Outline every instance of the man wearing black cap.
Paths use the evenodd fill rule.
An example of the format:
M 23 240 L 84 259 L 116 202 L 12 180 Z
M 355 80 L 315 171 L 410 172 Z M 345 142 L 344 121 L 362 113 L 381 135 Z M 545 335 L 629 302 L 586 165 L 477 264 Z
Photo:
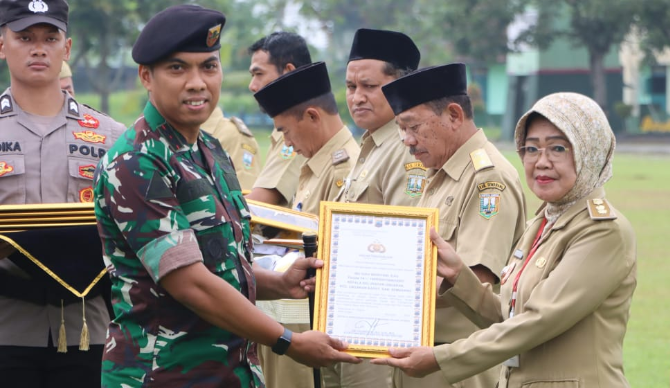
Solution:
M 12 86 L 0 95 L 0 204 L 91 202 L 93 170 L 101 157 L 112 145 L 125 128 L 108 117 L 79 103 L 61 89 L 59 78 L 61 67 L 70 55 L 71 41 L 66 35 L 68 20 L 68 4 L 62 0 L 29 1 L 25 0 L 0 0 L 0 59 L 7 61 Z M 100 361 L 109 315 L 99 291 L 87 295 L 85 305 L 62 287 L 51 288 L 50 280 L 30 271 L 38 268 L 17 253 L 7 258 L 0 256 L 0 385 L 10 387 L 90 387 L 100 385 Z M 42 254 L 35 256 L 43 262 L 65 261 L 82 250 L 78 246 L 64 247 L 47 246 L 40 249 L 54 252 L 49 258 Z M 82 268 L 77 268 L 75 274 L 60 272 L 56 275 L 78 278 Z M 69 257 L 57 258 L 65 248 L 70 250 Z M 28 252 L 35 253 L 36 247 L 23 244 Z M 90 341 L 85 341 L 84 317 Z M 99 258 L 91 258 L 91 263 L 102 264 Z
M 251 63 L 249 69 L 252 78 L 249 85 L 249 89 L 253 94 L 282 75 L 312 62 L 305 38 L 292 32 L 278 31 L 260 39 L 250 46 L 248 51 L 251 56 Z M 267 153 L 265 164 L 257 179 L 251 192 L 246 198 L 281 206 L 289 206 L 296 192 L 300 170 L 300 166 L 306 161 L 304 157 L 295 153 L 291 147 L 284 144 L 283 135 L 274 128 L 271 135 L 271 146 Z
M 366 203 L 405 206 L 416 206 L 421 196 L 425 175 L 425 168 L 408 151 L 402 141 L 393 111 L 382 93 L 382 86 L 416 69 L 420 60 L 420 52 L 410 37 L 400 32 L 362 28 L 356 32 L 350 52 L 346 75 L 346 99 L 350 114 L 357 126 L 366 129 L 361 141 L 361 153 L 336 200 L 343 202 Z M 388 367 L 371 366 L 367 360 L 357 365 L 338 364 L 322 370 L 326 387 L 346 387 L 385 388 L 390 386 L 393 369 Z
M 229 158 L 216 139 L 200 130 L 200 126 L 210 115 L 218 101 L 222 78 L 219 55 L 220 34 L 226 19 L 222 13 L 193 5 L 182 5 L 168 8 L 154 16 L 144 27 L 133 49 L 133 58 L 139 65 L 139 77 L 150 96 L 143 115 L 105 157 L 96 170 L 95 202 L 98 225 L 111 278 L 116 319 L 110 324 L 103 360 L 102 387 L 265 387 L 256 354 L 256 343 L 268 345 L 276 352 L 312 366 L 321 366 L 340 361 L 358 362 L 354 357 L 337 351 L 345 345 L 319 332 L 292 333 L 254 307 L 255 298 L 304 298 L 315 282 L 303 281 L 308 266 L 319 266 L 315 259 L 300 259 L 283 274 L 251 270 L 250 214 Z
M 285 75 L 270 83 L 254 95 L 262 108 L 273 118 L 277 130 L 283 134 L 285 143 L 307 159 L 301 168 L 298 190 L 293 201 L 293 209 L 318 215 L 320 201 L 332 201 L 342 186 L 360 150 L 348 128 L 344 125 L 339 115 L 334 97 L 332 93 L 326 66 L 322 61 L 301 68 Z
M 467 86 L 465 65 L 459 63 L 422 69 L 386 85 L 382 89 L 392 108 L 405 137 L 404 141 L 410 152 L 428 168 L 427 183 L 419 207 L 437 207 L 440 211 L 440 235 L 454 247 L 483 283 L 495 285 L 499 280 L 497 275 L 505 264 L 511 250 L 523 231 L 525 222 L 525 201 L 517 171 L 475 125 L 471 103 L 466 90 Z M 438 298 L 436 303 L 435 322 L 435 343 L 449 343 L 468 336 L 479 328 L 457 310 Z M 422 379 L 410 378 L 397 369 L 394 373 L 394 387 L 450 387 L 438 371 Z M 486 372 L 459 383 L 458 387 L 486 388 L 495 386 L 500 368 L 494 367 Z M 402 350 L 391 355 L 403 355 Z M 374 363 L 388 364 L 382 360 Z

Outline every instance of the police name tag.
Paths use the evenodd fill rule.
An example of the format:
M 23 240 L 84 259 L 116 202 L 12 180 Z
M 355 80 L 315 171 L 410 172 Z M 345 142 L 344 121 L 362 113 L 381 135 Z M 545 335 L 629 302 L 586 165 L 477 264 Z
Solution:
M 512 357 L 504 362 L 503 365 L 511 368 L 515 368 L 519 367 L 519 355 L 516 355 Z

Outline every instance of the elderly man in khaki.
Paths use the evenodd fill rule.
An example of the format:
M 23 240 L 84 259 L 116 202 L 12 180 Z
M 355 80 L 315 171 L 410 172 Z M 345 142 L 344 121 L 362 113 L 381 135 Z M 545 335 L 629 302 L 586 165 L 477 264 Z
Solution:
M 405 135 L 405 145 L 410 146 L 410 152 L 428 168 L 426 187 L 419 203 L 420 207 L 437 207 L 440 212 L 439 234 L 452 245 L 482 283 L 495 284 L 512 248 L 523 232 L 525 220 L 525 201 L 517 171 L 475 125 L 470 101 L 466 91 L 466 70 L 464 64 L 451 64 L 420 70 L 386 85 L 382 88 Z M 449 343 L 467 336 L 480 328 L 438 297 L 435 318 L 435 343 Z M 397 369 L 394 375 L 394 387 L 450 387 L 448 383 L 440 373 L 434 373 L 423 379 L 412 379 Z M 488 371 L 458 383 L 455 387 L 486 388 L 495 387 L 500 367 L 493 367 Z
M 278 78 L 256 93 L 255 97 L 264 111 L 272 117 L 278 131 L 283 134 L 286 145 L 294 147 L 295 151 L 307 158 L 301 169 L 297 192 L 293 204 L 294 209 L 318 215 L 320 202 L 333 200 L 341 188 L 355 161 L 359 154 L 360 150 L 351 133 L 341 120 L 331 88 L 327 70 L 325 63 L 319 62 L 301 68 Z M 312 370 L 294 362 L 288 362 L 285 357 L 274 357 L 266 351 L 262 350 L 263 366 L 270 364 L 273 371 L 272 384 L 268 379 L 268 388 L 294 387 L 313 387 Z M 309 324 L 291 325 L 293 330 L 309 330 Z
M 248 50 L 252 57 L 249 71 L 252 77 L 249 87 L 249 91 L 255 93 L 272 81 L 282 75 L 312 62 L 310 54 L 305 39 L 295 33 L 280 31 L 271 34 L 256 41 Z M 247 194 L 246 198 L 281 206 L 291 206 L 291 202 L 296 192 L 300 170 L 300 166 L 304 163 L 305 158 L 295 152 L 293 148 L 284 144 L 283 134 L 274 128 L 271 135 L 271 146 L 268 151 L 264 167 L 253 186 L 252 192 Z
M 242 120 L 236 117 L 229 118 L 225 117 L 220 107 L 216 107 L 206 122 L 202 124 L 201 129 L 212 135 L 219 140 L 223 149 L 228 153 L 233 163 L 242 190 L 246 192 L 251 190 L 261 170 L 260 160 L 258 155 L 259 147 L 257 142 L 253 134 L 247 127 Z
M 420 52 L 414 43 L 407 35 L 393 31 L 359 29 L 354 36 L 346 72 L 347 102 L 350 114 L 357 126 L 366 129 L 361 141 L 361 153 L 337 198 L 338 202 L 347 202 L 407 206 L 417 206 L 424 186 L 425 168 L 408 151 L 402 142 L 394 114 L 381 89 L 383 85 L 417 69 L 420 59 Z M 365 361 L 353 366 L 340 363 L 322 370 L 325 387 L 336 387 L 385 388 L 391 385 L 393 368 L 374 366 Z

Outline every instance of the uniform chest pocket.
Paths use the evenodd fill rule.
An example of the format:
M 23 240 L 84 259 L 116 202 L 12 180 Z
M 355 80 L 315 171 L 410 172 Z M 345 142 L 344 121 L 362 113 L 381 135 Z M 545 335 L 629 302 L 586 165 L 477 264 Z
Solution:
M 346 193 L 346 202 L 359 202 L 366 203 L 368 202 L 367 197 L 368 187 L 369 185 L 367 181 L 363 182 L 352 182 L 350 187 Z
M 225 224 L 226 222 L 222 205 L 217 199 L 215 189 L 204 179 L 199 179 L 186 182 L 180 185 L 177 190 L 177 198 L 185 215 L 189 222 L 191 227 L 197 232 L 206 230 L 219 225 Z
M 441 237 L 452 244 L 452 245 L 456 243 L 456 231 L 458 227 L 458 222 L 453 220 L 445 219 L 440 219 L 439 226 L 439 233 Z
M 0 155 L 0 204 L 24 204 L 26 199 L 25 155 Z
M 68 181 L 67 186 L 68 198 L 68 202 L 93 202 L 93 196 L 92 181 L 96 166 L 96 162 L 88 159 L 69 157 L 68 160 Z

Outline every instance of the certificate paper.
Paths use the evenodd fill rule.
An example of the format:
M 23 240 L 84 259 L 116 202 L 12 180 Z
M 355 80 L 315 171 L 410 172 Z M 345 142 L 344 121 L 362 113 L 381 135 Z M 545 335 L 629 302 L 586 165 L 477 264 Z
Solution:
M 322 206 L 319 248 L 319 257 L 325 261 L 324 267 L 317 279 L 316 312 L 319 318 L 315 319 L 317 329 L 349 343 L 349 352 L 360 357 L 386 357 L 388 347 L 407 347 L 432 345 L 435 285 L 435 267 L 436 253 L 429 237 L 430 227 L 435 225 L 437 220 L 437 209 L 432 209 L 352 204 L 338 204 L 323 202 Z

